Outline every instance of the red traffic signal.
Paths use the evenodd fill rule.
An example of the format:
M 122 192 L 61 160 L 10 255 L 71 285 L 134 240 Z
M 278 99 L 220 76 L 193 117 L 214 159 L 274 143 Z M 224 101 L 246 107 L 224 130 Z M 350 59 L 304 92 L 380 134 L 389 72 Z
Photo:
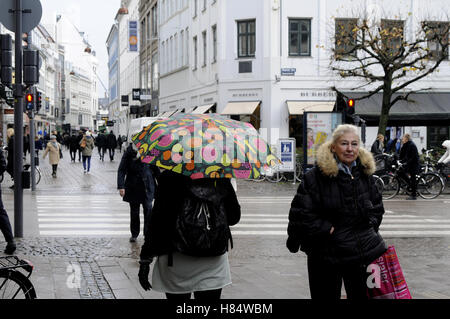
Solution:
M 349 99 L 347 103 L 348 107 L 353 108 L 355 104 L 355 103 L 354 99 Z
M 353 115 L 355 112 L 355 100 L 353 99 L 348 99 L 347 102 L 347 107 L 346 114 L 349 115 Z
M 33 94 L 27 94 L 26 96 L 26 100 L 28 103 L 32 103 L 33 101 Z

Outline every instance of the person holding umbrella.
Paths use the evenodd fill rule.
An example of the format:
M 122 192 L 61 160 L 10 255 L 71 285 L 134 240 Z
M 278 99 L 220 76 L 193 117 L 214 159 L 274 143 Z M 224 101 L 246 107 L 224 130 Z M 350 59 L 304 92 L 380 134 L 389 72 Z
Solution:
M 223 287 L 231 284 L 230 268 L 228 258 L 228 246 L 232 239 L 229 227 L 238 223 L 241 215 L 240 206 L 230 178 L 244 178 L 258 174 L 263 168 L 274 165 L 277 161 L 267 144 L 258 136 L 255 129 L 246 124 L 215 115 L 206 115 L 178 114 L 167 120 L 156 121 L 139 133 L 132 137 L 132 141 L 139 149 L 142 162 L 159 166 L 163 171 L 157 180 L 158 184 L 153 207 L 148 226 L 148 231 L 140 256 L 139 281 L 144 290 L 152 289 L 165 293 L 168 301 L 180 301 L 190 299 L 193 292 L 195 299 L 205 301 L 216 301 L 220 298 Z M 151 263 L 155 260 L 151 285 L 148 279 Z M 195 152 L 202 157 L 195 159 Z

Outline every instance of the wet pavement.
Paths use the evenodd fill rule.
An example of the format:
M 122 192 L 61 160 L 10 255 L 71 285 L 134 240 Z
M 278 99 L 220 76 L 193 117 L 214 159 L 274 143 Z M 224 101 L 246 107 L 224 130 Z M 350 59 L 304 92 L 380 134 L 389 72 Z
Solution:
M 115 160 L 111 162 L 106 155 L 103 163 L 94 153 L 90 175 L 84 175 L 81 162 L 71 163 L 69 154 L 66 150 L 55 180 L 51 175 L 51 168 L 46 160 L 40 160 L 43 177 L 35 192 L 24 190 L 24 238 L 18 238 L 17 256 L 30 260 L 36 266 L 31 278 L 36 289 L 38 298 L 59 299 L 164 299 L 164 294 L 155 291 L 145 292 L 139 285 L 137 275 L 139 266 L 138 261 L 142 238 L 135 243 L 128 243 L 129 235 L 67 236 L 43 236 L 40 218 L 39 198 L 61 198 L 62 202 L 68 198 L 78 198 L 81 203 L 88 198 L 111 199 L 109 204 L 104 205 L 104 211 L 116 209 L 128 213 L 127 205 L 120 206 L 112 200 L 119 196 L 116 187 L 117 169 L 121 154 L 117 152 Z M 233 284 L 223 289 L 222 297 L 226 299 L 286 299 L 309 298 L 308 278 L 306 268 L 306 258 L 303 253 L 291 254 L 285 247 L 285 229 L 279 234 L 271 230 L 274 225 L 241 221 L 247 225 L 242 232 L 240 228 L 233 229 L 240 235 L 234 235 L 234 248 L 229 254 Z M 421 236 L 416 234 L 403 236 L 384 236 L 387 243 L 395 246 L 413 298 L 434 299 L 450 299 L 450 279 L 447 272 L 450 267 L 450 235 Z M 253 214 L 277 214 L 286 219 L 292 198 L 298 186 L 288 182 L 280 183 L 257 182 L 238 180 L 238 196 L 241 202 L 243 219 L 250 220 Z M 421 218 L 425 220 L 434 218 L 443 226 L 448 215 L 449 194 L 432 201 L 419 200 L 413 203 L 404 201 L 402 197 L 385 202 L 385 208 L 401 218 Z M 8 187 L 11 183 L 8 176 L 2 184 L 2 196 L 7 211 L 13 223 L 13 192 Z

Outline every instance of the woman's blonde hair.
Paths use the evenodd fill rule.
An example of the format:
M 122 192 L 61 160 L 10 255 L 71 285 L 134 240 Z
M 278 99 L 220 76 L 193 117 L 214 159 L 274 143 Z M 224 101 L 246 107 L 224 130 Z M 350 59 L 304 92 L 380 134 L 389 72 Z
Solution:
M 8 141 L 14 134 L 14 129 L 12 128 L 8 128 L 7 131 L 7 135 Z
M 341 137 L 345 134 L 348 133 L 354 133 L 357 137 L 358 135 L 358 141 L 360 144 L 360 138 L 358 133 L 358 129 L 356 126 L 348 124 L 342 124 L 338 126 L 337 127 L 332 134 L 332 145 L 335 145 L 336 143 L 339 139 Z

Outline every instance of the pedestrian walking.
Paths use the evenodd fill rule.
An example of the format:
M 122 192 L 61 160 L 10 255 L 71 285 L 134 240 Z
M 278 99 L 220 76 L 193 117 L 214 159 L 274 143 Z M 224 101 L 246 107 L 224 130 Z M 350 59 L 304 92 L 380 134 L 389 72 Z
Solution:
M 80 146 L 81 140 L 82 140 L 84 136 L 83 131 L 79 131 L 77 138 L 77 142 L 78 148 L 77 147 L 78 155 L 78 161 L 81 162 L 81 160 L 82 150 Z
M 110 160 L 111 161 L 113 161 L 114 160 L 115 150 L 117 147 L 117 141 L 116 137 L 113 132 L 112 130 L 107 136 L 107 142 L 106 142 L 109 154 Z
M 419 155 L 418 150 L 415 144 L 411 139 L 410 134 L 404 134 L 402 138 L 402 146 L 400 150 L 399 160 L 403 165 L 403 169 L 399 172 L 409 184 L 411 191 L 411 196 L 408 197 L 407 200 L 417 200 L 417 180 L 416 175 L 420 172 L 420 168 Z
M 92 152 L 94 148 L 94 141 L 89 131 L 87 131 L 80 142 L 80 147 L 82 150 L 82 156 L 83 162 L 84 174 L 88 174 L 90 173 L 90 169 Z
M 193 292 L 195 299 L 206 301 L 216 301 L 220 298 L 223 287 L 231 284 L 230 268 L 228 258 L 228 240 L 232 237 L 228 227 L 237 223 L 240 218 L 240 206 L 233 188 L 229 179 L 222 178 L 214 179 L 195 179 L 167 170 L 159 176 L 154 206 L 148 226 L 148 230 L 140 256 L 139 281 L 144 290 L 152 289 L 165 293 L 169 301 L 178 301 L 190 299 Z M 204 238 L 192 239 L 199 231 L 186 231 L 184 220 L 187 216 L 203 218 L 203 233 L 206 232 L 206 224 L 212 230 L 222 229 L 221 236 L 211 236 L 217 244 L 216 239 L 220 239 L 221 245 L 214 245 L 214 253 L 208 254 L 190 252 L 184 244 L 196 241 L 200 244 L 189 247 L 199 249 L 206 246 Z M 148 280 L 150 264 L 156 258 L 155 264 L 153 268 L 152 286 Z M 223 222 L 223 228 L 214 227 L 219 221 Z M 212 213 L 215 217 L 210 218 Z M 186 241 L 181 240 L 182 236 Z
M 48 153 L 49 155 L 49 162 L 51 166 L 52 164 L 52 177 L 55 178 L 57 177 L 57 170 L 59 162 L 62 156 L 61 145 L 57 140 L 57 139 L 56 135 L 51 135 L 50 137 L 50 141 L 47 145 L 45 151 L 44 149 L 43 158 L 44 160 Z
M 372 175 L 375 170 L 375 163 L 371 153 L 360 147 L 360 140 L 356 125 L 339 125 L 333 133 L 332 140 L 322 144 L 318 150 L 315 166 L 305 174 L 304 181 L 299 187 L 291 205 L 289 216 L 287 247 L 292 254 L 300 250 L 306 253 L 310 292 L 312 299 L 340 299 L 342 280 L 343 280 L 348 299 L 367 299 L 367 266 L 387 250 L 386 244 L 378 232 L 384 211 L 381 195 L 374 183 Z
M 69 149 L 71 160 L 71 162 L 75 162 L 76 160 L 76 154 L 80 147 L 79 145 L 79 141 L 77 135 L 76 136 L 73 132 L 72 134 L 69 141 Z
M 23 136 L 23 149 L 24 157 L 26 157 L 27 153 L 31 152 L 30 151 L 30 136 L 31 135 L 27 134 Z
M 384 149 L 384 142 L 385 138 L 383 134 L 378 134 L 376 139 L 372 145 L 371 150 L 371 151 L 374 156 L 377 155 L 382 154 Z
M 159 169 L 155 166 L 142 163 L 137 148 L 132 144 L 126 149 L 122 157 L 118 170 L 117 184 L 120 196 L 123 197 L 123 201 L 128 202 L 130 207 L 130 229 L 131 233 L 130 242 L 135 242 L 140 232 L 140 206 L 142 205 L 143 209 L 144 223 L 144 236 L 146 235 L 148 227 L 148 219 L 151 213 L 155 190 L 155 177 L 159 175 Z
M 117 138 L 117 143 L 119 150 L 120 154 L 121 153 L 122 147 L 123 142 L 124 142 L 122 138 L 123 137 L 119 135 Z
M 9 218 L 3 204 L 1 192 L 1 187 L 0 190 L 0 230 L 4 237 L 7 244 L 4 252 L 7 254 L 13 254 L 16 249 L 16 243 L 15 243 L 11 225 Z M 2 150 L 0 147 L 0 174 L 4 174 L 7 166 L 5 158 Z
M 12 128 L 8 128 L 7 131 L 7 148 L 6 148 L 8 152 L 7 157 L 7 163 L 6 170 L 11 177 L 11 178 L 14 182 L 14 129 Z M 12 189 L 14 188 L 14 184 L 9 187 Z
M 98 153 L 100 158 L 100 160 L 104 161 L 104 156 L 106 149 L 106 137 L 101 131 L 97 136 L 95 140 L 95 145 L 96 145 L 98 149 Z

